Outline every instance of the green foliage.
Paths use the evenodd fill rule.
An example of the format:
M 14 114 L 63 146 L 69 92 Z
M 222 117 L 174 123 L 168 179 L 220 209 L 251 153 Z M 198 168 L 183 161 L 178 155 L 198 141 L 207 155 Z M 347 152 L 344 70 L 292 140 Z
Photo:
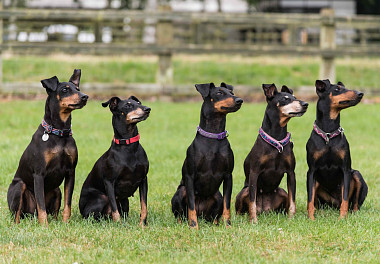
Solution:
M 36 218 L 22 220 L 20 225 L 14 225 L 7 206 L 6 193 L 22 154 L 43 116 L 44 101 L 14 101 L 0 103 L 1 126 L 0 159 L 0 262 L 7 263 L 173 263 L 274 263 L 378 263 L 380 232 L 379 207 L 380 177 L 378 134 L 380 127 L 380 105 L 362 104 L 342 112 L 341 122 L 350 143 L 353 168 L 360 170 L 369 185 L 369 194 L 361 210 L 357 214 L 349 213 L 346 220 L 338 221 L 339 214 L 338 210 L 326 209 L 316 211 L 316 222 L 308 221 L 306 217 L 306 142 L 310 134 L 315 116 L 315 104 L 311 104 L 308 111 L 303 117 L 291 119 L 288 126 L 295 144 L 297 187 L 296 200 L 298 209 L 294 219 L 289 219 L 284 214 L 267 214 L 258 216 L 258 225 L 249 225 L 247 216 L 236 216 L 232 208 L 232 228 L 226 229 L 223 225 L 217 226 L 200 221 L 200 231 L 190 230 L 186 223 L 178 224 L 171 213 L 170 200 L 181 178 L 181 168 L 186 149 L 193 139 L 199 120 L 200 102 L 182 103 L 142 102 L 152 108 L 151 117 L 138 125 L 142 142 L 150 161 L 148 203 L 148 227 L 142 230 L 138 225 L 140 214 L 138 192 L 130 201 L 130 216 L 118 224 L 105 220 L 100 222 L 86 221 L 81 218 L 78 208 L 79 192 L 84 181 L 96 160 L 108 149 L 112 139 L 111 114 L 108 109 L 101 107 L 100 101 L 90 101 L 86 107 L 73 113 L 73 129 L 79 152 L 79 160 L 76 173 L 72 218 L 68 224 L 63 224 L 61 214 L 57 222 L 49 217 L 49 227 L 40 227 Z M 235 164 L 232 203 L 243 185 L 244 179 L 242 164 L 256 137 L 265 111 L 265 104 L 244 103 L 241 110 L 227 116 L 227 128 L 230 133 L 229 140 L 235 155 Z M 280 185 L 285 188 L 286 178 Z M 296 94 L 301 100 L 303 94 Z
M 299 58 L 280 57 L 276 58 L 261 57 L 251 58 L 242 58 L 238 56 L 174 56 L 173 60 L 174 76 L 174 83 L 191 85 L 195 83 L 224 81 L 236 85 L 247 85 L 255 87 L 260 87 L 262 83 L 275 83 L 279 85 L 285 84 L 293 88 L 304 86 L 313 86 L 315 80 L 319 78 L 319 60 L 313 57 Z M 155 57 L 133 57 L 129 58 L 101 57 L 83 57 L 79 56 L 74 59 L 63 57 L 30 57 L 12 57 L 3 60 L 3 77 L 5 82 L 37 82 L 48 77 L 56 75 L 68 78 L 74 68 L 81 68 L 83 72 L 82 82 L 95 83 L 112 83 L 116 84 L 129 83 L 154 83 L 158 65 Z M 342 80 L 348 87 L 373 89 L 379 89 L 380 77 L 378 73 L 380 69 L 379 59 L 352 59 L 350 60 L 337 60 L 336 65 L 337 80 Z

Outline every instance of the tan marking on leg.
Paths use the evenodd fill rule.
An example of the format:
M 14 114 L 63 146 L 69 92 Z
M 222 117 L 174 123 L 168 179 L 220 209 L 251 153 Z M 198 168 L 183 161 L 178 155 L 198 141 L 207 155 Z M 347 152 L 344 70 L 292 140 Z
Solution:
M 38 219 L 39 223 L 44 226 L 48 226 L 47 215 L 46 211 L 45 210 L 41 210 L 37 202 L 37 207 Z
M 146 221 L 147 217 L 147 204 L 143 201 L 140 202 L 141 206 L 140 221 L 140 226 L 145 226 L 145 222 L 143 221 Z
M 15 218 L 15 223 L 18 224 L 20 223 L 20 218 L 21 212 L 23 201 L 23 196 L 26 189 L 26 186 L 23 182 L 21 189 L 20 200 L 19 205 Z
M 63 218 L 63 222 L 68 222 L 69 217 L 70 219 L 71 213 L 71 206 L 69 206 L 67 205 L 68 201 L 68 188 L 64 188 L 64 203 Z
M 223 200 L 223 219 L 224 223 L 228 226 L 230 226 L 230 222 L 231 214 L 230 209 L 227 209 L 226 204 L 226 202 L 224 198 Z
M 114 211 L 116 212 L 112 212 L 112 218 L 114 222 L 120 222 L 121 220 L 120 215 L 118 211 Z
M 354 212 L 357 212 L 358 210 L 358 202 L 361 186 L 362 188 L 362 185 L 359 178 L 354 174 L 353 177 L 353 179 L 355 183 L 356 192 L 355 195 L 355 199 L 353 209 Z
M 292 193 L 289 187 L 288 190 L 288 201 L 289 205 L 288 212 L 288 217 L 291 218 L 295 215 L 296 211 L 296 206 L 295 201 L 293 201 L 292 197 Z
M 251 202 L 250 200 L 249 205 L 249 221 L 252 223 L 257 223 L 257 211 L 256 204 L 256 200 L 255 198 L 255 202 Z
M 307 206 L 308 214 L 308 218 L 312 220 L 315 220 L 314 214 L 315 212 L 315 199 L 316 189 L 318 189 L 319 185 L 319 184 L 316 180 L 314 187 L 313 185 L 312 194 L 312 198 L 310 202 L 308 202 Z
M 224 113 L 228 113 L 228 110 L 226 109 L 224 109 L 221 107 L 230 108 L 235 106 L 235 102 L 233 98 L 231 97 L 229 97 L 229 98 L 219 101 L 214 104 L 214 107 L 217 112 Z
M 199 228 L 198 226 L 196 210 L 195 209 L 193 210 L 188 209 L 189 226 L 192 228 L 198 229 Z
M 341 189 L 342 200 L 340 208 L 340 215 L 339 220 L 340 220 L 346 217 L 348 210 L 348 201 L 344 200 L 343 195 L 343 191 L 344 187 L 343 183 Z

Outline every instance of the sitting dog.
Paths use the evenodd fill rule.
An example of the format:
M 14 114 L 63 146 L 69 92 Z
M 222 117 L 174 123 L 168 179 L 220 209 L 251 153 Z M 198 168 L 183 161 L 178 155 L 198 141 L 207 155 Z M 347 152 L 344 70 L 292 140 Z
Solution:
M 309 168 L 307 175 L 308 209 L 308 218 L 314 220 L 315 205 L 328 205 L 336 208 L 340 208 L 340 219 L 345 217 L 349 208 L 355 211 L 359 210 L 365 199 L 368 191 L 368 187 L 359 171 L 352 169 L 349 145 L 344 133 L 343 129 L 340 125 L 340 111 L 346 108 L 357 105 L 363 97 L 363 93 L 347 89 L 343 83 L 331 84 L 329 80 L 317 80 L 315 84 L 317 94 L 319 98 L 317 104 L 317 115 L 313 130 L 306 146 L 307 152 L 307 161 Z
M 182 169 L 182 179 L 171 201 L 172 207 L 172 211 L 179 222 L 184 217 L 188 217 L 190 227 L 198 228 L 197 216 L 203 216 L 206 220 L 218 222 L 219 217 L 223 214 L 223 218 L 227 225 L 230 225 L 230 206 L 232 187 L 232 173 L 234 166 L 234 156 L 227 138 L 228 134 L 225 130 L 226 120 L 226 114 L 239 110 L 244 100 L 233 95 L 233 87 L 224 83 L 219 87 L 215 87 L 213 83 L 208 84 L 199 84 L 195 85 L 197 90 L 202 96 L 204 101 L 201 110 L 200 123 L 198 127 L 196 136 L 192 143 L 187 150 L 187 154 Z M 219 188 L 223 181 L 223 199 Z
M 20 223 L 20 218 L 27 214 L 34 214 L 37 209 L 39 223 L 43 225 L 47 225 L 47 214 L 52 214 L 57 218 L 61 203 L 61 192 L 59 188 L 64 179 L 64 200 L 63 221 L 67 222 L 71 214 L 71 203 L 75 178 L 75 169 L 77 164 L 78 154 L 75 141 L 72 136 L 71 125 L 71 112 L 76 109 L 80 109 L 86 105 L 88 96 L 79 91 L 79 85 L 81 74 L 81 70 L 74 70 L 73 74 L 68 82 L 60 82 L 56 76 L 40 81 L 46 90 L 48 95 L 46 102 L 44 119 L 34 134 L 30 143 L 24 152 L 20 160 L 19 165 L 13 180 L 8 189 L 7 198 L 10 211 L 14 214 L 16 223 Z
M 109 105 L 110 110 L 113 114 L 112 121 L 114 136 L 111 146 L 97 161 L 84 183 L 81 191 L 79 205 L 80 212 L 84 218 L 88 218 L 91 214 L 95 219 L 112 216 L 113 221 L 117 222 L 120 221 L 120 214 L 124 214 L 128 215 L 129 209 L 129 199 L 139 187 L 141 208 L 140 225 L 145 225 L 147 220 L 147 195 L 148 187 L 147 176 L 149 165 L 147 156 L 143 148 L 139 142 L 139 135 L 137 127 L 137 123 L 147 119 L 151 110 L 148 106 L 143 106 L 136 97 L 132 96 L 126 100 L 122 100 L 117 97 L 113 97 L 108 101 L 102 104 L 104 108 Z
M 257 222 L 257 213 L 265 212 L 271 210 L 277 210 L 288 209 L 289 217 L 293 216 L 296 210 L 295 201 L 296 184 L 295 173 L 295 157 L 293 151 L 293 144 L 291 140 L 291 135 L 287 131 L 287 123 L 293 117 L 298 117 L 303 115 L 306 111 L 309 104 L 297 99 L 293 96 L 293 91 L 285 86 L 283 86 L 280 93 L 274 84 L 268 85 L 263 83 L 263 88 L 267 103 L 267 107 L 264 115 L 264 119 L 255 143 L 244 162 L 245 182 L 243 188 L 236 198 L 235 208 L 237 214 L 241 214 L 249 212 L 249 218 L 251 222 Z M 279 187 L 285 172 L 287 174 L 288 192 Z

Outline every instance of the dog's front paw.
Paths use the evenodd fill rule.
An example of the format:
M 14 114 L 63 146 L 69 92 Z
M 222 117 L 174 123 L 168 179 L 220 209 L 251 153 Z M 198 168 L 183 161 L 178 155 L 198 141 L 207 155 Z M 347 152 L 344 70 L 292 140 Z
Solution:
M 120 222 L 121 220 L 121 219 L 120 215 L 118 211 L 114 212 L 112 212 L 112 218 L 114 222 Z
M 67 208 L 66 207 L 63 211 L 63 222 L 67 223 L 71 215 L 71 209 Z

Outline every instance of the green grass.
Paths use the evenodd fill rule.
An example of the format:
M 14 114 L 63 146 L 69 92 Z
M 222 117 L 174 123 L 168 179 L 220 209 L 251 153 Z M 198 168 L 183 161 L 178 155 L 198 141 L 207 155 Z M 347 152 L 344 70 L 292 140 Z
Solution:
M 313 86 L 315 79 L 319 79 L 319 59 L 314 57 L 303 57 L 297 58 L 284 56 L 275 58 L 261 57 L 245 58 L 237 56 L 173 56 L 174 84 L 186 84 L 203 83 L 221 79 L 228 83 L 253 86 L 257 87 L 264 83 L 276 83 L 280 85 L 285 84 L 290 87 Z M 75 68 L 81 68 L 85 77 L 84 82 L 95 83 L 154 83 L 157 69 L 157 58 L 153 56 L 149 57 L 93 57 L 73 56 L 33 57 L 31 56 L 15 57 L 4 58 L 3 64 L 4 82 L 36 82 L 54 75 L 65 76 Z M 336 63 L 336 70 L 337 80 L 342 80 L 350 87 L 366 89 L 377 89 L 380 82 L 380 59 L 359 58 L 361 59 L 338 59 Z
M 316 211 L 316 222 L 308 221 L 306 215 L 306 174 L 305 145 L 311 131 L 315 115 L 315 104 L 311 105 L 304 117 L 291 119 L 289 126 L 295 144 L 297 187 L 296 199 L 298 211 L 293 219 L 289 220 L 286 215 L 278 214 L 259 215 L 257 225 L 248 224 L 248 216 L 236 216 L 232 209 L 232 227 L 216 226 L 200 221 L 200 231 L 190 230 L 186 224 L 178 224 L 171 213 L 170 200 L 181 178 L 181 168 L 186 149 L 193 139 L 199 120 L 200 102 L 186 103 L 145 103 L 153 108 L 149 120 L 139 124 L 141 140 L 150 160 L 148 203 L 148 227 L 144 229 L 139 228 L 139 199 L 137 193 L 130 201 L 130 216 L 119 224 L 107 221 L 96 222 L 83 220 L 79 214 L 78 203 L 80 190 L 85 178 L 96 160 L 109 147 L 113 135 L 111 125 L 111 113 L 102 107 L 98 101 L 91 101 L 84 109 L 73 112 L 73 129 L 79 152 L 79 161 L 76 172 L 76 183 L 73 199 L 73 214 L 69 224 L 63 224 L 61 214 L 57 222 L 49 217 L 49 228 L 40 227 L 36 218 L 22 220 L 20 225 L 14 225 L 7 206 L 6 197 L 7 188 L 13 177 L 20 157 L 43 116 L 44 101 L 0 102 L 0 176 L 0 263 L 130 263 L 134 262 L 143 263 L 273 263 L 379 263 L 380 222 L 379 217 L 380 193 L 380 151 L 378 133 L 380 126 L 380 105 L 362 104 L 344 111 L 341 120 L 351 147 L 352 167 L 361 171 L 369 187 L 369 194 L 361 210 L 355 214 L 349 213 L 346 220 L 338 221 L 339 211 L 330 209 Z M 262 120 L 265 105 L 245 103 L 241 110 L 228 116 L 227 127 L 230 133 L 229 139 L 235 155 L 235 164 L 232 203 L 243 184 L 244 178 L 242 166 L 245 157 L 252 147 Z

